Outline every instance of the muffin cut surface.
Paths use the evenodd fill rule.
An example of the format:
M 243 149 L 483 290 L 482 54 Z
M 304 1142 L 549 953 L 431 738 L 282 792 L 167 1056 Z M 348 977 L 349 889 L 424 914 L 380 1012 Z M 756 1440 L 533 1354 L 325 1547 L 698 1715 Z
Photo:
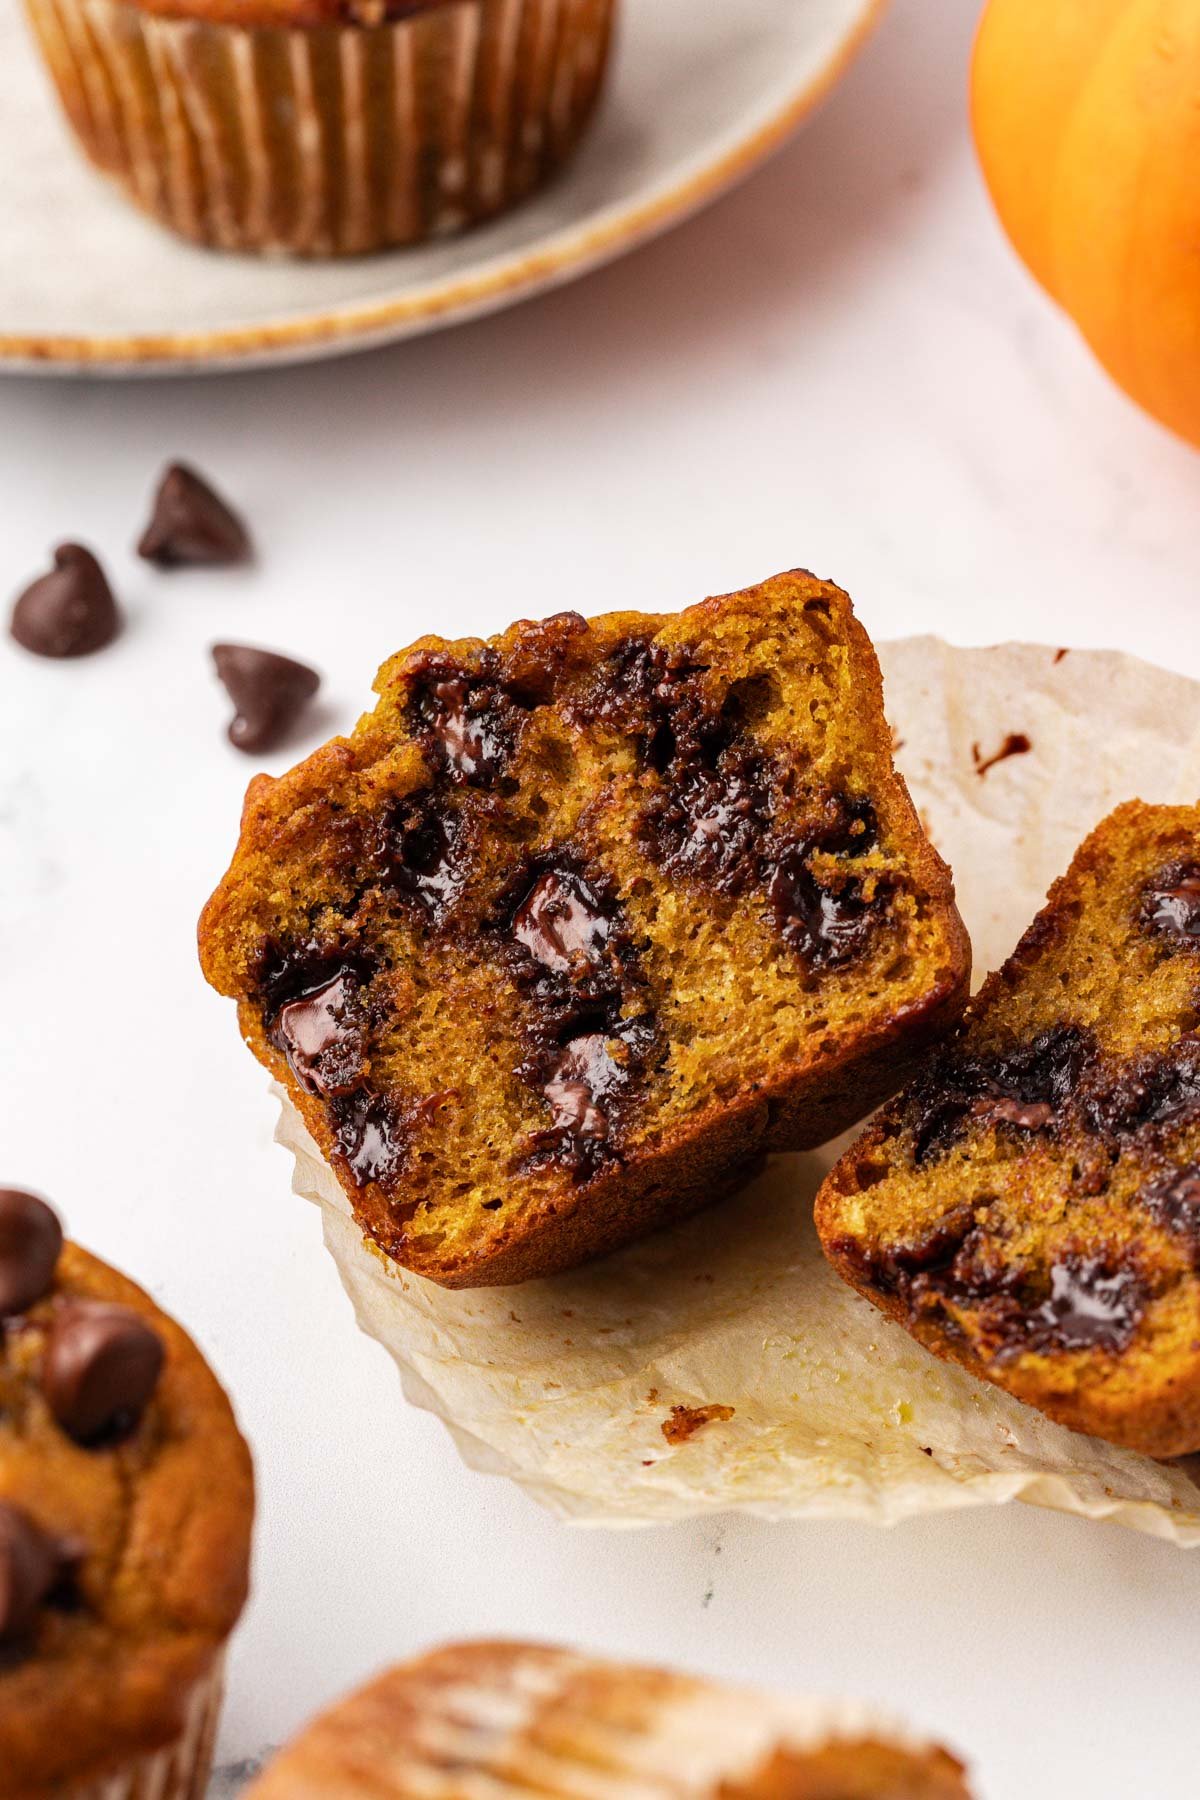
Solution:
M 1160 1458 L 1200 1450 L 1200 809 L 1130 803 L 1118 809 L 1087 839 L 1008 962 L 981 989 L 955 1042 L 937 1052 L 831 1173 L 818 1198 L 817 1223 L 825 1250 L 844 1278 L 927 1345 L 1068 1425 Z
M 953 1755 L 856 1705 L 775 1696 L 648 1667 L 606 1661 L 535 1643 L 453 1644 L 390 1670 L 313 1721 L 249 1789 L 245 1800 L 461 1800 L 463 1793 L 599 1800 L 803 1800 L 970 1800 L 963 1767 Z
M 808 1147 L 837 1134 L 898 1085 L 917 1050 L 955 1020 L 965 997 L 970 955 L 946 869 L 928 844 L 891 760 L 877 661 L 844 593 L 805 574 L 791 574 L 672 616 L 618 613 L 588 622 L 573 613 L 515 626 L 492 641 L 424 639 L 383 667 L 376 710 L 279 781 L 251 784 L 236 857 L 201 921 L 201 956 L 211 984 L 234 997 L 252 1050 L 286 1086 L 371 1237 L 396 1262 L 452 1286 L 514 1281 L 560 1269 L 702 1204 L 759 1152 Z

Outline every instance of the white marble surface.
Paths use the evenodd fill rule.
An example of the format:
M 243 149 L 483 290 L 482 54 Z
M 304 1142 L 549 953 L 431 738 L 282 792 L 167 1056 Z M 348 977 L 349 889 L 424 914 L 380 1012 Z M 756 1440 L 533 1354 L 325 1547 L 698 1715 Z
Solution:
M 295 650 L 328 673 L 322 731 L 352 719 L 378 659 L 423 628 L 489 629 L 524 611 L 676 605 L 800 561 L 847 584 L 877 636 L 931 629 L 970 643 L 1010 636 L 1119 647 L 1200 674 L 1195 618 L 1198 458 L 1132 411 L 1015 264 L 989 218 L 966 141 L 963 86 L 973 0 L 900 0 L 861 64 L 800 141 L 739 194 L 633 260 L 523 310 L 389 353 L 272 376 L 130 388 L 13 383 L 0 389 L 0 540 L 10 589 L 66 534 L 105 552 L 131 617 L 120 645 L 86 665 L 52 666 L 0 645 L 0 931 L 6 1058 L 0 1097 L 4 1176 L 52 1194 L 80 1237 L 142 1277 L 198 1334 L 232 1388 L 258 1455 L 262 1502 L 255 1597 L 238 1642 L 220 1756 L 232 1765 L 280 1741 L 312 1707 L 384 1661 L 451 1633 L 536 1633 L 777 1684 L 876 1697 L 971 1751 L 987 1800 L 1195 1793 L 1195 1678 L 1200 1559 L 1119 1531 L 1021 1509 L 925 1521 L 888 1535 L 836 1523 L 783 1529 L 739 1520 L 630 1535 L 571 1533 L 506 1486 L 464 1472 L 440 1426 L 400 1405 L 391 1364 L 354 1332 L 313 1212 L 291 1197 L 262 1077 L 194 966 L 192 921 L 231 844 L 247 763 L 221 741 L 225 702 L 206 671 L 206 644 L 226 634 Z M 253 575 L 156 577 L 128 552 L 157 465 L 182 452 L 209 468 L 246 504 L 263 546 Z

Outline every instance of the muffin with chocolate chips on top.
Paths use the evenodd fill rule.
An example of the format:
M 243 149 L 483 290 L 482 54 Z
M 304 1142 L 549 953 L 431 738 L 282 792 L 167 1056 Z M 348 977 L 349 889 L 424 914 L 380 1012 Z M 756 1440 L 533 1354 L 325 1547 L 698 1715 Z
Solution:
M 875 654 L 842 591 L 799 571 L 670 616 L 620 612 L 588 621 L 573 612 L 515 625 L 491 641 L 425 638 L 383 667 L 376 710 L 277 782 L 260 776 L 249 788 L 236 858 L 202 917 L 201 956 L 210 983 L 236 1000 L 246 1042 L 286 1089 L 342 1185 L 366 1237 L 396 1263 L 451 1287 L 509 1283 L 562 1270 L 714 1200 L 766 1151 L 808 1148 L 837 1134 L 897 1087 L 919 1051 L 955 1023 L 966 997 L 970 953 L 947 870 L 927 841 L 892 759 Z
M 1008 961 L 980 990 L 958 1040 L 936 1053 L 831 1173 L 817 1201 L 817 1223 L 826 1254 L 849 1282 L 933 1351 L 960 1363 L 1068 1426 L 1163 1459 L 1200 1450 L 1200 808 L 1130 804 L 1117 808 L 1087 839 Z
M 35 1195 L 0 1190 L 0 1800 L 194 1800 L 204 1792 L 216 1728 L 224 1648 L 245 1600 L 253 1503 L 251 1463 L 227 1399 L 193 1342 L 138 1287 L 64 1237 L 54 1211 Z

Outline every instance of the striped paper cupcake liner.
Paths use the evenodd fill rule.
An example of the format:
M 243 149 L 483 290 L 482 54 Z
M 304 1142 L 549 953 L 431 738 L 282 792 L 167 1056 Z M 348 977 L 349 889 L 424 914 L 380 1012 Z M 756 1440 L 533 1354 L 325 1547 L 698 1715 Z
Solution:
M 140 1755 L 105 1777 L 64 1790 L 64 1800 L 203 1800 L 211 1769 L 224 1687 L 224 1656 L 219 1656 L 205 1677 L 195 1684 L 187 1703 L 182 1731 L 174 1741 L 156 1751 Z
M 140 207 L 187 238 L 216 248 L 324 256 L 362 253 L 451 233 L 509 208 L 541 185 L 571 154 L 593 110 L 606 69 L 616 0 L 453 0 L 404 20 L 374 24 L 247 28 L 150 13 L 124 0 L 26 0 L 27 9 L 68 117 L 91 160 L 116 179 Z

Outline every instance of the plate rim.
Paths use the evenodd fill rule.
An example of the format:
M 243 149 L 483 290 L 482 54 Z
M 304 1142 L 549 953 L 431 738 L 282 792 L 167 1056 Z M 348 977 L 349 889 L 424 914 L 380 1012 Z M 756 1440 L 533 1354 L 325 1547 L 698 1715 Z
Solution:
M 767 160 L 837 85 L 881 19 L 889 0 L 859 0 L 858 13 L 824 63 L 765 117 L 714 156 L 635 203 L 618 203 L 582 224 L 567 225 L 535 249 L 505 254 L 466 273 L 387 297 L 312 310 L 284 318 L 198 330 L 105 334 L 0 332 L 0 374 L 139 374 L 232 371 L 335 356 L 394 342 L 479 317 L 560 286 L 615 259 L 693 215 Z

